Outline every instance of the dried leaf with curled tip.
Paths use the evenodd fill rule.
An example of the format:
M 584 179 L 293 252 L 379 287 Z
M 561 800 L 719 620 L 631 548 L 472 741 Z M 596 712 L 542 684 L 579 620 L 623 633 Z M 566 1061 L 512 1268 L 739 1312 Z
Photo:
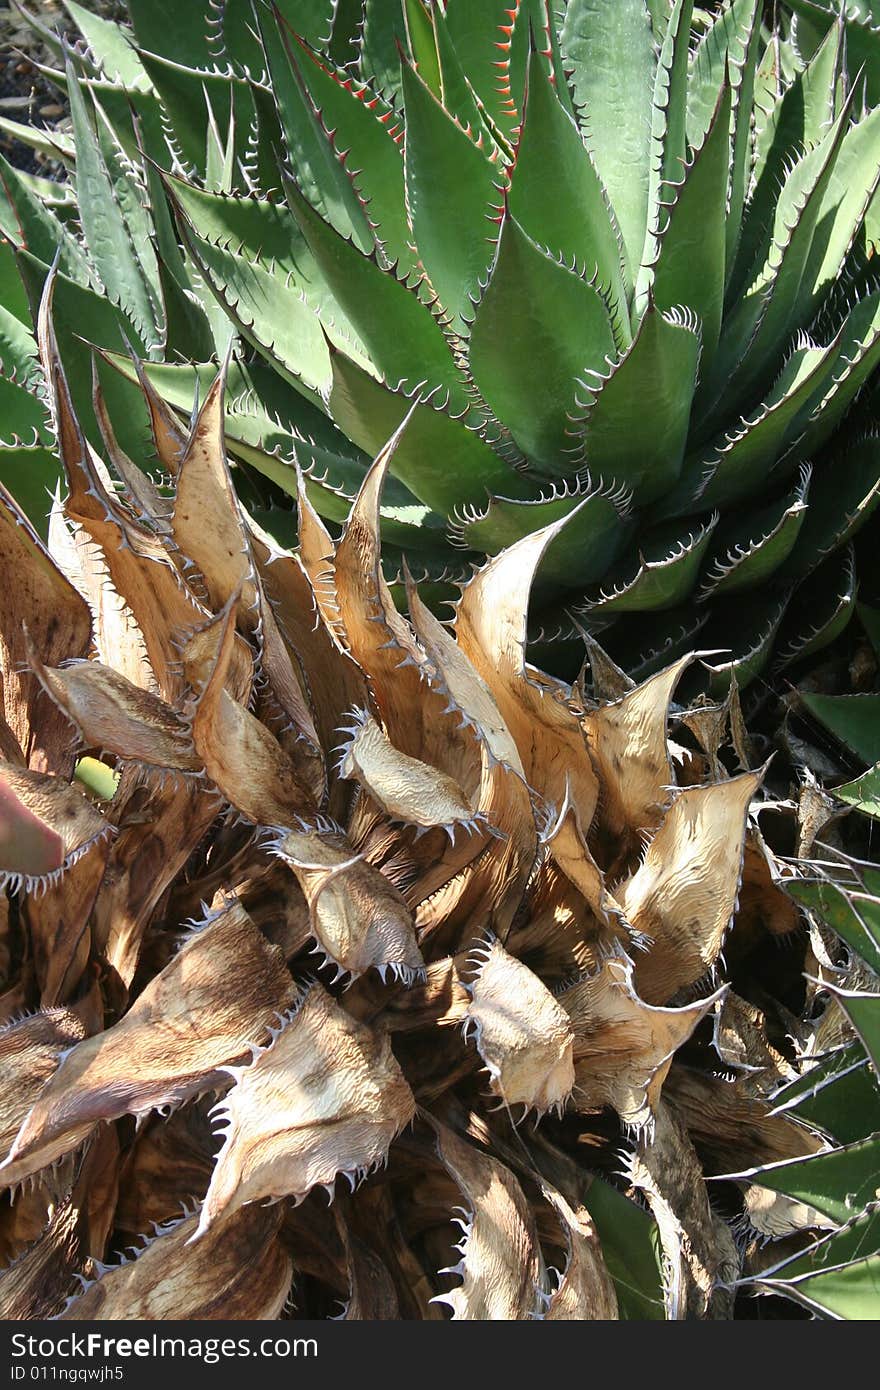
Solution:
M 748 806 L 762 778 L 761 772 L 745 774 L 725 782 L 681 790 L 645 852 L 641 865 L 628 881 L 617 889 L 617 897 L 632 926 L 653 942 L 648 952 L 640 954 L 636 967 L 636 983 L 643 998 L 652 1003 L 664 1003 L 680 989 L 701 979 L 717 960 L 736 905 L 741 876 Z
M 296 991 L 279 950 L 267 944 L 238 903 L 231 905 L 187 942 L 165 968 L 147 986 L 118 1024 L 74 1047 L 45 1086 L 17 1134 L 5 1163 L 0 1166 L 0 1181 L 15 1182 L 77 1146 L 96 1122 L 178 1104 L 222 1083 L 222 1069 L 263 1038 L 277 1014 L 290 1006 Z
M 104 749 L 125 759 L 186 772 L 200 772 L 202 766 L 192 746 L 190 731 L 184 720 L 158 696 L 133 684 L 124 676 L 97 661 L 85 661 L 62 668 L 51 668 L 44 665 L 33 643 L 28 641 L 28 659 L 46 693 L 75 726 L 84 745 Z
M 573 1089 L 575 1078 L 573 1055 L 574 1034 L 568 1015 L 538 977 L 528 967 L 507 952 L 496 938 L 477 946 L 471 957 L 477 973 L 471 984 L 466 1027 L 472 1026 L 478 1051 L 489 1072 L 492 1089 L 508 1107 L 519 1105 L 542 1114 L 553 1108 L 561 1113 Z
M 613 702 L 583 715 L 583 726 L 602 789 L 601 816 L 601 833 L 615 862 L 624 863 L 627 857 L 640 843 L 640 832 L 660 824 L 663 808 L 669 801 L 672 776 L 667 739 L 668 708 L 672 692 L 682 672 L 692 659 L 689 654 Z
M 381 872 L 358 856 L 339 830 L 310 829 L 304 824 L 301 828 L 282 832 L 273 849 L 289 865 L 302 889 L 308 905 L 311 928 L 318 948 L 338 967 L 338 975 L 347 973 L 355 977 L 374 967 L 384 979 L 387 973 L 408 983 L 424 971 L 424 962 L 416 941 L 412 914 L 400 893 Z
M 45 1083 L 55 1072 L 63 1055 L 85 1037 L 85 1029 L 79 1018 L 66 1008 L 52 1008 L 8 1024 L 0 1030 L 0 1154 L 6 1155 L 22 1123 Z M 6 1185 L 5 1176 L 0 1169 L 0 1185 Z
M 30 765 L 41 771 L 62 771 L 70 740 L 66 722 L 45 706 L 33 676 L 26 669 L 26 655 L 22 624 L 26 623 L 32 636 L 53 664 L 72 657 L 84 657 L 88 650 L 93 622 L 87 605 L 57 567 L 36 532 L 11 495 L 0 484 L 0 572 L 8 577 L 0 610 L 0 671 L 2 675 L 0 711 Z M 35 701 L 40 700 L 39 718 Z
M 473 828 L 474 813 L 461 788 L 446 774 L 399 751 L 366 710 L 355 710 L 351 716 L 354 724 L 344 732 L 350 735 L 341 752 L 338 766 L 339 776 L 357 781 L 374 799 L 387 816 L 406 824 L 424 827 L 444 826 L 452 837 L 452 827 Z
M 744 1216 L 752 1229 L 765 1238 L 778 1239 L 803 1230 L 838 1230 L 838 1224 L 815 1208 L 785 1194 L 757 1184 L 751 1184 L 744 1191 Z
M 226 798 L 246 817 L 257 825 L 289 825 L 298 815 L 308 815 L 314 808 L 312 789 L 298 779 L 297 770 L 272 733 L 225 689 L 234 650 L 236 599 L 234 595 L 222 612 L 217 629 L 219 640 L 209 677 L 200 691 L 192 718 L 192 741 L 208 775 Z
M 576 1081 L 572 1101 L 573 1109 L 589 1114 L 610 1105 L 629 1128 L 640 1129 L 649 1123 L 674 1054 L 691 1034 L 699 1021 L 724 994 L 724 989 L 688 1007 L 667 1009 L 649 1006 L 638 996 L 633 985 L 633 963 L 621 953 L 607 957 L 598 971 L 563 992 L 558 1000 L 571 1019 L 575 1035 L 574 1050 Z
M 519 1183 L 508 1168 L 457 1137 L 451 1130 L 426 1114 L 435 1132 L 438 1156 L 465 1198 L 464 1216 L 459 1222 L 464 1234 L 457 1248 L 462 1257 L 455 1267 L 440 1272 L 460 1275 L 461 1283 L 447 1293 L 436 1296 L 433 1302 L 449 1304 L 454 1320 L 528 1320 L 543 1312 L 548 1281 L 533 1215 Z
M 251 1064 L 228 1069 L 236 1082 L 217 1107 L 226 1125 L 226 1134 L 201 1211 L 197 1235 L 202 1236 L 222 1216 L 264 1198 L 291 1196 L 298 1201 L 320 1184 L 331 1194 L 338 1175 L 345 1174 L 354 1189 L 358 1180 L 386 1161 L 391 1140 L 413 1119 L 416 1103 L 391 1049 L 390 1039 L 353 1019 L 318 985 L 313 985 L 267 1047 L 256 1051 Z
M 545 1316 L 547 1320 L 615 1320 L 619 1317 L 616 1292 L 603 1258 L 593 1219 L 585 1206 L 572 1207 L 562 1194 L 546 1182 L 542 1182 L 542 1191 L 546 1200 L 555 1210 L 566 1242 L 568 1259 L 557 1287 L 551 1296 Z
M 23 768 L 0 758 L 0 882 L 32 892 L 58 880 L 73 864 L 113 831 L 113 827 L 76 787 L 57 777 Z
M 68 1304 L 57 1320 L 77 1321 L 228 1320 L 277 1320 L 288 1296 L 292 1275 L 292 1264 L 278 1236 L 281 1214 L 279 1209 L 252 1206 L 216 1226 L 205 1239 L 192 1243 L 197 1221 L 193 1215 L 158 1230 L 135 1257 L 112 1266 L 101 1266 L 99 1276 Z
M 567 689 L 527 665 L 525 658 L 529 597 L 537 567 L 563 523 L 556 523 L 530 535 L 491 559 L 464 588 L 456 611 L 455 630 L 459 644 L 489 688 L 520 753 L 527 783 L 551 806 L 560 807 L 568 795 L 580 828 L 585 833 L 592 821 L 600 790 L 579 721 L 565 700 Z
M 0 1273 L 0 1320 L 52 1319 L 63 1307 L 82 1262 L 77 1231 L 80 1213 L 69 1198 L 52 1211 L 45 1229 L 35 1242 L 10 1266 Z

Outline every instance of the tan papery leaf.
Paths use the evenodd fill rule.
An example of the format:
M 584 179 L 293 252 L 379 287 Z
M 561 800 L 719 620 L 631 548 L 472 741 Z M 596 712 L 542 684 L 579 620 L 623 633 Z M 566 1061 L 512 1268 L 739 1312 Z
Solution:
M 0 1154 L 6 1155 L 22 1123 L 45 1083 L 55 1072 L 63 1056 L 86 1036 L 81 1019 L 65 1008 L 52 1008 L 8 1024 L 0 1030 Z M 0 1184 L 6 1185 L 4 1175 L 0 1169 Z
M 507 952 L 498 940 L 493 938 L 476 946 L 469 963 L 476 972 L 471 984 L 466 1029 L 473 1032 L 476 1046 L 489 1073 L 492 1090 L 509 1107 L 519 1105 L 542 1114 L 551 1109 L 562 1112 L 575 1084 L 573 1053 L 574 1033 L 568 1014 L 543 983 L 528 967 Z
M 642 997 L 650 1003 L 664 1003 L 680 989 L 699 981 L 717 960 L 734 913 L 740 883 L 748 806 L 763 777 L 760 772 L 745 774 L 725 782 L 684 789 L 679 792 L 634 875 L 617 889 L 617 898 L 633 927 L 652 942 L 650 950 L 639 954 L 636 964 L 636 983 Z
M 460 1283 L 448 1292 L 435 1297 L 434 1302 L 445 1303 L 452 1309 L 453 1320 L 529 1320 L 544 1311 L 548 1281 L 533 1215 L 520 1185 L 508 1168 L 465 1142 L 431 1116 L 426 1116 L 435 1132 L 438 1156 L 464 1196 L 465 1204 L 461 1218 L 456 1218 L 464 1236 L 456 1248 L 462 1257 L 457 1265 L 441 1272 L 460 1276 Z
M 96 1122 L 178 1105 L 202 1092 L 224 1084 L 224 1067 L 245 1053 L 250 1043 L 262 1041 L 275 1017 L 291 1005 L 296 992 L 280 952 L 265 941 L 236 902 L 190 938 L 168 965 L 151 981 L 117 1025 L 74 1046 L 42 1090 L 21 1127 L 0 1170 L 0 1181 L 15 1182 L 77 1146 Z
M 293 1264 L 278 1237 L 281 1216 L 280 1209 L 251 1206 L 215 1227 L 203 1240 L 191 1243 L 198 1219 L 191 1216 L 160 1229 L 136 1256 L 117 1265 L 101 1266 L 98 1277 L 69 1302 L 59 1321 L 277 1320 L 289 1294 Z
M 659 1008 L 650 1006 L 637 995 L 633 983 L 634 965 L 624 954 L 608 955 L 599 970 L 563 992 L 558 1000 L 570 1017 L 575 1034 L 574 1053 L 576 1079 L 572 1102 L 575 1109 L 589 1114 L 610 1105 L 626 1125 L 638 1130 L 648 1124 L 659 1099 L 660 1091 L 675 1051 L 687 1040 L 702 1017 L 723 997 L 724 990 L 683 1008 Z
M 386 815 L 405 824 L 427 828 L 437 826 L 446 827 L 452 839 L 454 826 L 465 830 L 474 828 L 474 813 L 463 791 L 452 778 L 423 762 L 400 752 L 366 710 L 354 710 L 350 717 L 353 723 L 343 731 L 350 736 L 342 746 L 338 764 L 339 776 L 357 781 L 373 798 Z
M 292 1196 L 297 1202 L 320 1184 L 332 1195 L 337 1176 L 346 1175 L 353 1189 L 363 1176 L 386 1161 L 391 1140 L 413 1119 L 416 1103 L 392 1051 L 390 1039 L 351 1018 L 319 985 L 313 985 L 267 1047 L 256 1051 L 251 1064 L 229 1069 L 235 1084 L 217 1107 L 227 1132 L 200 1215 L 198 1235 L 204 1234 L 221 1216 L 249 1203 L 272 1197 Z

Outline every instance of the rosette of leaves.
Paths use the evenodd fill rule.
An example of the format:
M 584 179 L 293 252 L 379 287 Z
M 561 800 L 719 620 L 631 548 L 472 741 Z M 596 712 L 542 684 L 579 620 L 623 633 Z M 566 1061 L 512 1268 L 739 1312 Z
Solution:
M 151 479 L 120 446 L 107 400 L 95 389 L 95 445 L 76 414 L 51 321 L 51 277 L 38 324 L 44 379 L 66 485 L 43 542 L 7 491 L 0 492 L 0 552 L 9 582 L 0 617 L 0 942 L 3 972 L 0 1312 L 7 1318 L 119 1319 L 312 1317 L 465 1319 L 727 1317 L 756 1274 L 752 1248 L 768 1237 L 777 1256 L 853 1230 L 856 1205 L 871 1206 L 848 1136 L 775 1095 L 814 1063 L 802 917 L 780 884 L 794 877 L 758 833 L 762 770 L 724 771 L 726 731 L 746 765 L 749 751 L 734 706 L 689 710 L 669 738 L 669 702 L 689 657 L 635 686 L 607 663 L 597 667 L 598 702 L 527 663 L 523 652 L 530 586 L 564 522 L 540 529 L 489 560 L 464 587 L 452 625 L 440 624 L 406 575 L 407 616 L 396 607 L 379 561 L 383 487 L 414 413 L 372 462 L 337 541 L 299 488 L 297 548 L 281 548 L 236 499 L 226 447 L 222 369 L 186 428 L 140 374 L 161 476 Z M 807 1176 L 780 1177 L 780 1164 L 808 1159 Z
M 808 656 L 841 632 L 854 607 L 857 580 L 849 542 L 877 504 L 876 374 L 880 324 L 874 269 L 880 139 L 871 78 L 846 66 L 855 21 L 822 20 L 812 42 L 783 6 L 778 31 L 769 30 L 758 0 L 736 0 L 708 13 L 685 0 L 547 5 L 546 0 L 469 4 L 235 0 L 177 5 L 129 0 L 129 25 L 116 26 L 66 0 L 82 41 L 66 52 L 57 37 L 55 78 L 71 99 L 72 136 L 20 132 L 53 148 L 71 170 L 64 188 L 5 170 L 0 218 L 33 302 L 56 254 L 58 334 L 80 414 L 89 419 L 89 372 L 80 337 L 118 354 L 120 320 L 166 400 L 185 410 L 232 343 L 227 447 L 249 470 L 240 494 L 277 536 L 290 538 L 297 464 L 312 503 L 331 527 L 343 523 L 375 451 L 415 404 L 381 508 L 387 575 L 401 594 L 403 555 L 442 598 L 476 561 L 555 521 L 563 523 L 536 576 L 531 633 L 536 655 L 561 667 L 582 626 L 598 632 L 622 665 L 644 675 L 695 642 L 719 649 L 717 685 Z M 46 458 L 44 439 L 32 439 L 27 381 L 18 379 L 5 476 L 29 487 Z M 104 389 L 118 403 L 129 453 L 142 449 L 145 428 L 135 389 L 102 366 Z M 4 252 L 5 330 L 20 351 L 28 312 Z

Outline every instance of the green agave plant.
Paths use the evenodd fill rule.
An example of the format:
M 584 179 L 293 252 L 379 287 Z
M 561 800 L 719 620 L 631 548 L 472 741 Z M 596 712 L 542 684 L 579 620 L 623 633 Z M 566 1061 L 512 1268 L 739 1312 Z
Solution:
M 880 231 L 880 116 L 874 6 L 864 0 L 840 20 L 826 4 L 800 3 L 771 31 L 756 0 L 700 9 L 689 0 L 590 0 L 423 4 L 421 0 L 197 0 L 128 0 L 129 28 L 64 0 L 83 40 L 69 51 L 47 30 L 59 60 L 49 73 L 70 96 L 72 137 L 18 131 L 68 166 L 66 184 L 3 169 L 0 353 L 18 372 L 0 385 L 9 400 L 0 469 L 16 495 L 42 512 L 45 474 L 53 468 L 30 352 L 29 310 L 57 258 L 56 318 L 78 408 L 88 419 L 93 380 L 82 338 L 98 347 L 101 390 L 127 424 L 121 447 L 140 458 L 146 429 L 136 370 L 175 408 L 188 412 L 220 356 L 231 353 L 228 449 L 240 463 L 241 494 L 265 527 L 290 540 L 297 464 L 316 510 L 330 523 L 344 520 L 370 459 L 411 410 L 382 511 L 388 578 L 399 583 L 405 558 L 438 601 L 480 560 L 552 521 L 569 518 L 545 559 L 532 604 L 536 656 L 559 670 L 588 628 L 632 674 L 643 675 L 695 642 L 724 649 L 713 668 L 718 686 L 809 655 L 842 631 L 857 601 L 852 538 L 880 501 L 880 441 L 876 428 L 880 309 L 874 254 Z M 121 326 L 143 368 L 121 350 Z

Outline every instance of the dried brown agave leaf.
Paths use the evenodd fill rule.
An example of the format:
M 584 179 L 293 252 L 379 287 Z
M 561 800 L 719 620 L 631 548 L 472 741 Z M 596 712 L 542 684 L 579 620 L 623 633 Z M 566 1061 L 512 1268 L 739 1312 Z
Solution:
M 281 1215 L 280 1209 L 251 1206 L 217 1225 L 204 1239 L 192 1244 L 197 1221 L 194 1215 L 160 1229 L 136 1256 L 117 1265 L 102 1266 L 98 1277 L 68 1303 L 58 1320 L 102 1321 L 225 1320 L 277 1320 L 288 1296 L 292 1277 L 292 1264 L 278 1237 Z
M 229 802 L 256 825 L 284 826 L 315 809 L 312 789 L 299 780 L 297 769 L 271 732 L 226 690 L 236 637 L 235 614 L 237 599 L 234 595 L 213 625 L 199 634 L 206 638 L 210 630 L 215 633 L 215 656 L 207 680 L 200 690 L 192 717 L 193 743 L 208 775 Z M 187 669 L 192 670 L 191 655 L 188 651 Z
M 388 1270 L 379 1255 L 350 1231 L 339 1200 L 334 1203 L 336 1226 L 342 1242 L 349 1289 L 349 1296 L 344 1306 L 342 1320 L 399 1320 L 401 1315 L 394 1283 Z
M 398 750 L 379 725 L 366 710 L 356 710 L 351 713 L 352 724 L 345 731 L 349 736 L 341 748 L 337 771 L 341 777 L 357 781 L 370 795 L 386 815 L 397 821 L 425 828 L 443 826 L 452 837 L 454 826 L 464 830 L 473 828 L 474 812 L 463 791 L 451 777 L 431 766 Z
M 745 774 L 724 782 L 681 790 L 646 850 L 639 868 L 617 891 L 618 900 L 633 927 L 652 942 L 649 952 L 640 953 L 636 968 L 636 981 L 642 997 L 650 1003 L 663 1003 L 681 989 L 700 980 L 716 963 L 735 909 L 740 883 L 748 808 L 763 775 L 759 772 Z
M 59 880 L 51 883 L 37 896 L 28 896 L 22 902 L 21 911 L 29 933 L 35 977 L 40 991 L 40 1006 L 47 1008 L 65 1002 L 75 995 L 88 964 L 91 942 L 89 919 L 104 878 L 113 841 L 105 835 L 64 872 Z
M 622 953 L 607 956 L 600 969 L 563 992 L 558 1000 L 571 1019 L 575 1035 L 574 1052 L 576 1080 L 572 1103 L 574 1109 L 589 1114 L 610 1105 L 629 1128 L 640 1129 L 649 1123 L 675 1051 L 687 1040 L 702 1017 L 723 997 L 723 990 L 684 1008 L 654 1008 L 638 996 L 633 984 L 634 964 Z
M 380 987 L 373 995 L 360 981 L 346 996 L 347 1006 L 354 1015 L 370 1021 L 381 1013 L 381 1026 L 390 1033 L 405 1033 L 431 1027 L 446 1027 L 463 1024 L 466 1018 L 470 997 L 461 978 L 456 960 L 452 957 L 445 957 L 426 965 L 423 980 L 416 980 L 405 990 L 390 994 Z
M 115 1226 L 127 1235 L 134 1237 L 156 1225 L 163 1225 L 179 1216 L 180 1210 L 207 1190 L 218 1145 L 207 1116 L 214 1099 L 207 1095 L 183 1106 L 167 1117 L 154 1113 L 140 1125 L 119 1173 L 119 1198 L 115 1213 Z
M 217 1107 L 226 1125 L 226 1136 L 202 1207 L 197 1234 L 202 1235 L 224 1214 L 267 1197 L 291 1196 L 300 1201 L 318 1184 L 326 1187 L 331 1197 L 337 1177 L 343 1173 L 354 1188 L 358 1179 L 386 1161 L 390 1143 L 415 1115 L 415 1101 L 392 1051 L 389 1038 L 352 1019 L 319 985 L 313 985 L 267 1047 L 257 1051 L 250 1065 L 229 1069 L 235 1084 Z
M 449 1305 L 454 1320 L 528 1320 L 543 1312 L 548 1281 L 533 1215 L 518 1181 L 509 1169 L 456 1136 L 451 1130 L 428 1114 L 424 1115 L 435 1131 L 437 1152 L 442 1163 L 463 1194 L 466 1205 L 459 1223 L 464 1234 L 457 1248 L 462 1257 L 457 1265 L 440 1273 L 454 1273 L 461 1276 L 461 1284 L 432 1301 Z
M 583 726 L 602 789 L 601 816 L 601 837 L 610 861 L 620 864 L 640 845 L 640 832 L 656 827 L 669 800 L 672 775 L 667 738 L 668 709 L 673 690 L 682 672 L 693 658 L 689 654 L 613 702 L 583 715 Z
M 44 1087 L 22 1125 L 0 1170 L 0 1181 L 15 1182 L 75 1147 L 97 1122 L 177 1104 L 223 1083 L 223 1068 L 247 1051 L 249 1044 L 264 1037 L 273 1020 L 290 1005 L 296 992 L 279 950 L 267 944 L 239 904 L 233 903 L 210 924 L 194 934 L 165 968 L 147 986 L 118 1024 L 74 1046 Z
M 739 1274 L 740 1258 L 728 1225 L 711 1211 L 702 1170 L 684 1125 L 672 1109 L 660 1101 L 656 1108 L 653 1125 L 627 1160 L 628 1173 L 636 1188 L 643 1192 L 656 1220 L 664 1255 L 664 1290 L 668 1318 L 731 1319 L 733 1311 L 734 1283 Z
M 173 537 L 186 564 L 195 566 L 204 583 L 213 610 L 221 610 L 235 593 L 238 627 L 259 639 L 261 665 L 272 692 L 296 732 L 310 743 L 319 762 L 317 733 L 301 681 L 263 593 L 250 544 L 250 534 L 230 476 L 224 433 L 224 400 L 226 364 L 209 389 L 179 464 L 172 521 Z M 323 772 L 318 767 L 313 792 L 319 799 L 323 791 Z
M 28 640 L 28 659 L 41 685 L 55 704 L 75 726 L 82 741 L 87 747 L 100 748 L 128 760 L 184 772 L 201 773 L 202 765 L 193 748 L 189 727 L 179 714 L 156 695 L 139 687 L 113 669 L 97 661 L 85 661 L 62 668 L 51 668 L 44 664 L 33 643 Z
M 80 1212 L 69 1197 L 51 1213 L 45 1229 L 34 1243 L 7 1268 L 0 1273 L 0 1320 L 50 1319 L 59 1313 L 70 1293 L 76 1275 L 83 1267 L 78 1230 Z
M 85 1037 L 85 1027 L 76 1014 L 65 1008 L 52 1008 L 10 1023 L 0 1030 L 0 1154 L 6 1155 L 21 1125 L 44 1085 L 56 1070 L 62 1057 Z M 0 1185 L 8 1185 L 4 1174 L 0 1169 Z
M 105 400 L 97 367 L 97 356 L 92 354 L 92 401 L 96 420 L 104 442 L 107 457 L 112 469 L 124 484 L 127 504 L 142 522 L 146 522 L 165 535 L 171 535 L 170 516 L 173 504 L 167 497 L 163 497 L 153 480 L 120 447 Z M 141 384 L 149 411 L 150 405 L 143 379 Z M 184 448 L 184 437 L 181 432 L 179 448 Z M 106 354 L 98 352 L 106 360 Z
M 328 633 L 341 650 L 347 649 L 347 635 L 341 620 L 336 588 L 335 565 L 335 544 L 322 520 L 310 502 L 302 475 L 298 469 L 297 475 L 298 531 L 298 559 L 309 582 L 317 611 Z
M 802 923 L 798 905 L 783 889 L 781 869 L 758 831 L 749 826 L 746 836 L 739 896 L 735 917 L 725 953 L 729 963 L 752 946 L 765 932 L 776 937 L 796 932 Z
M 592 821 L 600 789 L 579 721 L 567 702 L 568 688 L 544 676 L 525 662 L 529 598 L 537 567 L 563 523 L 556 523 L 530 535 L 491 559 L 464 588 L 456 610 L 455 631 L 460 646 L 490 690 L 517 746 L 528 784 L 551 806 L 560 808 L 567 796 L 576 813 L 579 829 L 586 832 Z
M 599 922 L 612 930 L 615 935 L 639 945 L 644 944 L 627 920 L 623 910 L 615 895 L 608 889 L 605 876 L 595 862 L 566 790 L 566 795 L 553 826 L 546 833 L 544 840 L 550 849 L 555 863 L 582 896 Z
M 794 1079 L 798 1073 L 770 1043 L 767 1036 L 765 1015 L 759 1008 L 730 990 L 716 1015 L 714 1044 L 719 1056 L 726 1066 L 745 1069 L 753 1075 L 753 1088 L 766 1090 L 784 1078 Z
M 357 977 L 374 967 L 384 979 L 387 973 L 407 983 L 420 976 L 425 966 L 416 941 L 412 913 L 401 895 L 380 871 L 359 857 L 337 827 L 319 825 L 314 829 L 304 822 L 299 827 L 281 832 L 273 847 L 295 875 L 306 898 L 312 932 L 317 946 L 337 967 L 337 978 L 344 973 Z
M 58 489 L 54 495 L 49 516 L 49 549 L 55 563 L 87 604 L 92 616 L 94 649 L 98 659 L 108 665 L 141 689 L 156 692 L 157 686 L 147 654 L 143 636 L 128 605 L 108 581 L 106 563 L 100 549 L 81 526 L 71 521 L 65 513 Z
M 699 1151 L 708 1173 L 715 1174 L 740 1170 L 745 1162 L 757 1166 L 820 1152 L 827 1146 L 821 1138 L 786 1115 L 773 1113 L 768 1103 L 750 1094 L 743 1080 L 727 1081 L 676 1063 L 671 1069 L 664 1086 L 664 1099 L 678 1111 Z
M 32 636 L 53 664 L 72 657 L 83 657 L 88 651 L 93 622 L 87 605 L 57 567 L 33 527 L 7 490 L 0 484 L 0 570 L 7 577 L 0 621 L 0 671 L 2 675 L 0 712 L 29 765 L 40 771 L 67 771 L 70 737 L 66 722 L 45 706 L 35 680 L 26 667 L 25 640 L 22 625 L 26 623 Z M 41 701 L 38 713 L 35 703 Z
M 78 788 L 58 777 L 24 768 L 0 759 L 0 882 L 29 892 L 39 890 L 58 880 L 74 864 L 113 832 L 113 827 Z
M 798 1232 L 808 1230 L 837 1230 L 837 1224 L 818 1210 L 787 1195 L 754 1183 L 746 1187 L 744 1194 L 744 1217 L 750 1228 L 762 1237 L 777 1240 Z
M 509 1107 L 519 1105 L 542 1114 L 551 1109 L 561 1113 L 575 1084 L 573 1053 L 574 1033 L 568 1014 L 535 973 L 508 952 L 495 937 L 476 946 L 468 965 L 476 972 L 469 986 L 470 997 L 465 1028 L 474 1032 L 476 1045 L 490 1076 L 491 1089 Z
M 542 1180 L 541 1186 L 544 1198 L 555 1210 L 566 1243 L 568 1259 L 557 1286 L 550 1298 L 545 1316 L 547 1320 L 617 1320 L 618 1306 L 615 1288 L 604 1261 L 594 1223 L 587 1208 L 581 1203 L 574 1208 L 558 1190 Z
M 172 702 L 181 692 L 178 645 L 183 635 L 210 616 L 183 582 L 166 549 L 163 539 L 127 513 L 105 483 L 100 462 L 86 441 L 74 411 L 51 320 L 54 274 L 48 275 L 38 317 L 38 341 L 57 432 L 60 455 L 65 468 L 69 491 L 64 510 L 72 523 L 81 528 L 102 553 L 108 580 L 127 605 L 143 638 L 146 653 L 161 695 Z M 48 662 L 56 666 L 63 653 L 54 654 L 37 628 L 31 634 Z

